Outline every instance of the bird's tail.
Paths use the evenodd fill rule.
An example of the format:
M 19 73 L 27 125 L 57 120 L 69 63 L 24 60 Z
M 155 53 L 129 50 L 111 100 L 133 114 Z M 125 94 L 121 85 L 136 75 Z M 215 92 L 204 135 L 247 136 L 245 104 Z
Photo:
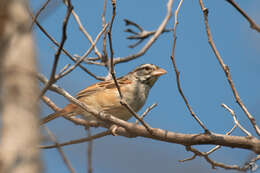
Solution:
M 56 112 L 47 116 L 47 117 L 42 118 L 40 121 L 40 125 L 46 124 L 47 123 L 52 120 L 57 118 L 63 115 L 63 112 L 61 111 L 57 111 L 59 112 Z

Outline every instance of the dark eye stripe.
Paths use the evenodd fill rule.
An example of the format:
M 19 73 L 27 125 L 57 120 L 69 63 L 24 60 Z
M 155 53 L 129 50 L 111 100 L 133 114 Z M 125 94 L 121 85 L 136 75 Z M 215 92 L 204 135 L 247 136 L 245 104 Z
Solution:
M 147 70 L 154 69 L 154 67 L 152 66 L 144 66 L 142 67 L 141 67 L 137 70 Z
M 151 69 L 151 71 L 158 69 L 158 67 L 152 64 L 144 64 L 142 65 L 141 65 L 134 70 L 133 69 L 132 73 L 135 72 L 139 71 L 146 70 L 147 67 L 147 70 Z

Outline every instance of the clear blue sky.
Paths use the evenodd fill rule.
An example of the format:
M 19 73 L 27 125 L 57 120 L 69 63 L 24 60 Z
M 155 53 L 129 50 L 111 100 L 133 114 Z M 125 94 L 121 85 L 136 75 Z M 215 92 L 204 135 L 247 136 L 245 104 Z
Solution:
M 224 74 L 208 44 L 201 10 L 198 1 L 184 1 L 179 14 L 179 24 L 177 30 L 176 60 L 180 73 L 180 77 L 183 90 L 189 101 L 194 111 L 210 130 L 216 133 L 225 133 L 233 127 L 233 120 L 229 113 L 219 105 L 224 102 L 235 111 L 241 124 L 249 130 L 253 131 L 247 119 L 235 101 Z M 214 41 L 225 63 L 229 66 L 233 80 L 242 100 L 259 123 L 260 82 L 259 78 L 260 72 L 260 34 L 250 28 L 248 22 L 224 0 L 220 1 L 204 1 L 205 5 L 209 10 L 209 22 Z M 205 160 L 200 158 L 181 164 L 177 161 L 192 156 L 192 153 L 186 152 L 184 146 L 160 142 L 149 139 L 137 138 L 132 139 L 111 136 L 94 141 L 93 158 L 94 173 L 106 172 L 111 173 L 149 172 L 153 173 L 162 172 L 215 172 Z M 203 131 L 190 115 L 179 94 L 176 86 L 175 77 L 170 58 L 172 43 L 172 33 L 164 33 L 153 45 L 145 55 L 133 61 L 116 66 L 116 75 L 120 76 L 125 74 L 140 64 L 147 63 L 152 63 L 164 68 L 168 71 L 167 75 L 161 77 L 152 90 L 145 106 L 140 112 L 141 114 L 150 104 L 157 102 L 158 106 L 150 113 L 146 120 L 152 127 L 156 127 L 176 132 L 189 133 L 202 133 Z M 122 57 L 139 51 L 144 43 L 133 49 L 127 47 L 134 42 L 125 39 L 129 35 L 124 32 L 125 28 L 123 19 L 127 18 L 141 25 L 147 30 L 154 30 L 158 27 L 165 16 L 167 1 L 131 0 L 133 1 L 117 1 L 117 13 L 112 32 L 115 57 Z M 87 30 L 94 39 L 102 27 L 101 18 L 103 7 L 103 1 L 72 1 L 75 10 Z M 51 4 L 40 17 L 39 21 L 56 40 L 61 40 L 62 23 L 66 9 L 60 0 L 51 0 Z M 35 34 L 37 45 L 38 64 L 40 71 L 49 77 L 56 48 L 35 26 Z M 76 126 L 60 117 L 47 125 L 55 134 L 60 142 L 85 137 L 85 130 L 81 127 Z M 90 46 L 89 42 L 79 30 L 72 16 L 71 16 L 68 27 L 68 39 L 65 44 L 65 48 L 72 54 L 82 55 Z M 80 90 L 97 81 L 79 69 L 77 69 L 57 83 L 62 87 L 74 95 Z M 237 149 L 223 148 L 210 156 L 215 160 L 230 164 L 242 164 L 255 155 L 250 152 Z M 86 172 L 86 144 L 68 146 L 63 148 L 77 173 Z M 59 172 L 68 172 L 63 163 L 57 151 L 53 149 L 42 152 L 46 173 Z M 260 25 L 260 1 L 253 0 L 251 1 L 238 1 L 239 5 Z M 47 94 L 60 108 L 69 102 L 59 95 L 48 92 Z M 97 75 L 106 75 L 106 68 L 90 65 L 86 66 Z M 59 70 L 69 63 L 74 64 L 63 54 L 58 65 Z M 31 2 L 32 9 L 38 9 L 44 0 Z M 42 105 L 42 117 L 52 112 L 48 107 Z M 111 12 L 111 5 L 109 0 L 107 11 L 106 21 L 110 20 Z M 199 150 L 206 151 L 213 146 L 199 146 Z M 173 28 L 173 17 L 166 28 Z M 238 128 L 233 135 L 244 135 Z M 233 172 L 219 168 L 216 172 Z M 176 8 L 178 1 L 174 1 L 174 10 Z M 100 41 L 98 47 L 102 50 Z

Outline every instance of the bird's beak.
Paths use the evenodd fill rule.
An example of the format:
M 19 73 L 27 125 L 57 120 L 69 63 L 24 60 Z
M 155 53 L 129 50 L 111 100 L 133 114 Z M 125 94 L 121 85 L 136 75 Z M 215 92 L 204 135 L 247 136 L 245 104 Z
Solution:
M 167 73 L 167 71 L 161 68 L 158 69 L 152 72 L 152 76 L 159 76 L 163 75 Z

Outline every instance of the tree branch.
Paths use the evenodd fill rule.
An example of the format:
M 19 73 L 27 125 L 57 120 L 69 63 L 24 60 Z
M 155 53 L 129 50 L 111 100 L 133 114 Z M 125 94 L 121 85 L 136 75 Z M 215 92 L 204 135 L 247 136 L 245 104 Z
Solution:
M 260 32 L 260 26 L 257 25 L 246 13 L 247 12 L 245 12 L 240 8 L 238 4 L 234 3 L 236 2 L 232 0 L 225 0 L 232 5 L 245 19 L 246 17 L 246 19 L 249 23 L 251 28 L 256 30 L 256 31 Z
M 229 84 L 231 88 L 236 101 L 241 108 L 247 116 L 255 130 L 258 135 L 260 136 L 260 130 L 257 124 L 256 125 L 256 121 L 254 118 L 247 109 L 240 98 L 238 93 L 235 87 L 231 77 L 229 68 L 228 66 L 224 64 L 224 62 L 219 53 L 213 41 L 209 26 L 208 21 L 208 9 L 204 7 L 203 1 L 201 0 L 199 0 L 201 9 L 203 13 L 204 19 L 204 21 L 208 38 L 208 41 L 217 59 L 225 74 Z

